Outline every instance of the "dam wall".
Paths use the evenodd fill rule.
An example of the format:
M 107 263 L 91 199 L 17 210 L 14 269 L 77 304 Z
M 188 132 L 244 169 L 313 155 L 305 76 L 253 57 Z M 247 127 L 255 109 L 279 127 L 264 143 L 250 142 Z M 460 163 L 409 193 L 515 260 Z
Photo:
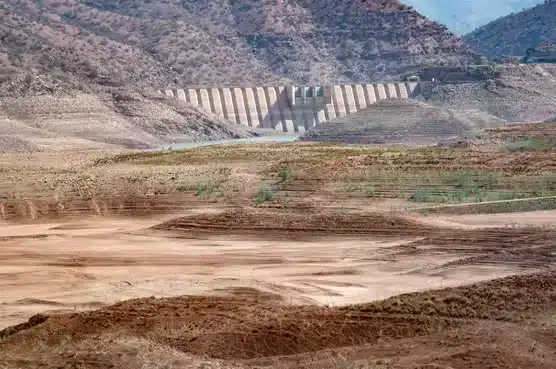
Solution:
M 359 111 L 378 101 L 389 98 L 395 98 L 406 99 L 414 95 L 418 86 L 418 82 L 394 82 L 386 83 L 320 86 L 237 87 L 211 88 L 170 89 L 158 90 L 162 94 L 185 102 L 204 109 L 233 122 L 254 128 L 272 129 L 283 132 L 303 132 L 315 125 Z

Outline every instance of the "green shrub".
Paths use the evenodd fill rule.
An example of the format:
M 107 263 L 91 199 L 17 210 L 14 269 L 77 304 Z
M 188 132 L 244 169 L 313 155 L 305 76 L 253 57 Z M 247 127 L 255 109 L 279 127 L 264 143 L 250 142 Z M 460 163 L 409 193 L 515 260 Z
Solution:
M 284 169 L 279 175 L 281 182 L 285 182 L 291 175 L 291 173 L 290 169 Z
M 420 188 L 416 190 L 415 190 L 411 197 L 411 200 L 415 202 L 435 202 L 435 196 L 432 195 L 429 189 L 425 188 Z
M 518 193 L 514 192 L 504 191 L 502 192 L 497 192 L 489 194 L 487 201 L 501 201 L 518 199 L 520 197 Z
M 197 186 L 196 196 L 200 196 L 201 194 L 207 190 L 207 188 L 206 184 L 202 183 Z
M 375 197 L 376 195 L 376 191 L 373 189 L 368 189 L 365 191 L 365 195 L 368 197 Z
M 255 205 L 259 205 L 267 201 L 273 201 L 275 200 L 275 196 L 273 191 L 269 188 L 265 187 L 261 187 L 257 192 L 255 195 L 254 200 Z

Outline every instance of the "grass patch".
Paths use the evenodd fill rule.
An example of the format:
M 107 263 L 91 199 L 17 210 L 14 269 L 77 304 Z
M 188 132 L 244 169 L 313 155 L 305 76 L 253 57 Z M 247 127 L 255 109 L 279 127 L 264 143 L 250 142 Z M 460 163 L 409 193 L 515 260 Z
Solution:
M 483 192 L 480 188 L 473 188 L 461 189 L 448 192 L 434 192 L 434 189 L 426 188 L 417 188 L 409 199 L 414 202 L 425 203 L 452 203 L 452 204 L 497 201 L 512 200 L 527 197 L 527 194 L 520 193 L 513 191 Z
M 403 151 L 407 149 L 383 148 L 371 148 L 364 146 L 344 146 L 340 144 L 324 143 L 308 143 L 296 142 L 294 143 L 256 143 L 206 146 L 195 148 L 167 151 L 137 152 L 121 154 L 96 160 L 93 165 L 105 165 L 119 163 L 125 163 L 159 165 L 203 164 L 217 162 L 250 162 L 260 164 L 275 162 L 277 157 L 284 157 L 289 158 L 280 164 L 306 164 L 312 162 L 321 162 L 327 159 L 334 159 L 357 155 L 376 155 L 387 152 Z
M 347 209 L 343 209 L 343 208 L 341 209 L 337 209 L 334 211 L 338 214 L 342 214 L 345 215 L 354 213 L 351 211 L 353 210 Z
M 556 197 L 548 197 L 550 198 L 532 199 L 527 199 L 515 201 L 502 202 L 492 203 L 488 202 L 471 204 L 462 206 L 456 206 L 436 207 L 417 209 L 412 210 L 424 214 L 448 214 L 452 215 L 475 214 L 492 214 L 501 213 L 524 212 L 546 210 L 556 210 Z
M 556 174 L 552 174 L 536 179 L 533 185 L 532 189 L 532 193 L 537 197 L 544 197 L 554 195 L 556 194 Z
M 556 195 L 556 176 L 552 174 L 547 174 L 535 177 L 513 176 L 505 176 L 500 173 L 481 173 L 461 171 L 441 174 L 437 177 L 423 177 L 421 181 L 417 178 L 418 187 L 410 194 L 410 201 L 425 203 L 468 203 L 511 200 L 524 198 L 543 197 Z
M 198 185 L 197 188 L 195 195 L 198 196 L 199 196 L 207 190 L 207 188 L 206 184 L 202 183 Z
M 556 137 L 547 137 L 545 138 L 536 138 L 524 139 L 517 141 L 508 141 L 503 144 L 502 149 L 503 152 L 528 152 L 548 150 L 556 149 Z
M 356 184 L 350 183 L 346 185 L 344 191 L 348 193 L 351 193 L 361 191 L 361 186 Z
M 291 171 L 288 167 L 281 172 L 280 173 L 279 175 L 281 182 L 285 182 L 286 181 L 290 178 L 291 175 Z
M 492 190 L 499 189 L 503 181 L 503 176 L 501 173 L 491 172 L 485 172 L 458 171 L 454 172 L 449 172 L 440 174 L 439 179 L 440 184 L 459 189 L 468 189 L 471 193 L 475 189 Z
M 368 189 L 365 191 L 365 195 L 368 197 L 375 197 L 377 193 L 376 192 L 374 189 Z
M 415 190 L 410 199 L 415 202 L 420 202 L 425 203 L 432 202 L 436 202 L 437 196 L 433 195 L 430 190 L 431 189 L 425 188 L 419 188 Z
M 211 183 L 207 184 L 203 183 L 201 183 L 197 185 L 197 190 L 196 188 L 195 196 L 200 196 L 204 194 L 208 197 L 209 196 L 213 194 L 217 194 L 217 197 L 221 197 L 224 196 L 224 193 L 221 186 L 221 183 Z
M 428 203 L 457 203 L 470 202 L 472 198 L 473 193 L 472 191 L 460 190 L 445 193 L 443 192 L 435 192 L 439 190 L 427 188 L 417 188 L 414 192 L 410 198 L 413 202 Z
M 267 187 L 260 187 L 258 191 L 256 193 L 254 197 L 254 203 L 255 205 L 259 205 L 265 202 L 270 201 L 274 201 L 276 197 L 273 190 Z

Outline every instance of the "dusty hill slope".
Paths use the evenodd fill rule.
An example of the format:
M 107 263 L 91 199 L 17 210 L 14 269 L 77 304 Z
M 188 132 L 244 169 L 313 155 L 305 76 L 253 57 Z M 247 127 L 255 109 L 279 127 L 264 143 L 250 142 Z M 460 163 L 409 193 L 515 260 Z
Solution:
M 552 64 L 522 65 L 506 65 L 498 65 L 495 69 L 498 75 L 490 80 L 486 79 L 475 83 L 449 83 L 443 84 L 421 83 L 418 99 L 422 100 L 429 104 L 445 108 L 461 110 L 478 110 L 504 119 L 511 122 L 535 122 L 545 121 L 556 117 L 556 65 Z
M 195 108 L 174 100 L 129 90 L 117 90 L 91 93 L 77 90 L 71 85 L 46 76 L 26 74 L 11 76 L 11 80 L 0 85 L 0 152 L 32 151 L 51 149 L 150 148 L 173 142 L 187 142 L 191 141 L 248 137 L 254 134 L 245 127 L 228 122 L 203 110 Z
M 141 86 L 169 85 L 246 84 L 297 82 L 328 83 L 334 81 L 363 81 L 383 79 L 403 73 L 425 63 L 445 62 L 458 64 L 468 60 L 467 49 L 463 41 L 447 31 L 445 27 L 430 21 L 396 0 L 328 0 L 324 1 L 302 0 L 289 1 L 279 0 L 194 1 L 94 0 L 80 2 L 61 0 L 0 0 L 0 73 L 33 68 L 77 76 L 81 80 L 106 85 L 131 84 Z
M 489 23 L 466 35 L 464 38 L 475 51 L 491 58 L 497 58 L 505 55 L 524 56 L 528 48 L 535 48 L 545 41 L 556 41 L 556 2 L 542 4 L 498 19 Z
M 425 368 L 515 368 L 548 369 L 556 366 L 555 327 L 551 319 L 556 303 L 555 273 L 548 271 L 542 274 L 516 276 L 468 286 L 401 295 L 386 300 L 341 308 L 284 305 L 271 294 L 263 294 L 253 288 L 238 289 L 235 297 L 180 297 L 161 299 L 150 298 L 125 301 L 96 311 L 47 316 L 38 314 L 25 323 L 0 331 L 0 363 L 6 368 L 211 368 L 270 368 L 279 369 L 390 368 L 408 369 Z
M 505 120 L 475 111 L 454 111 L 433 106 L 414 100 L 402 100 L 390 99 L 381 101 L 369 107 L 354 114 L 334 119 L 330 122 L 313 127 L 300 139 L 310 141 L 341 142 L 367 144 L 434 144 L 440 140 L 471 133 L 481 129 L 504 124 Z

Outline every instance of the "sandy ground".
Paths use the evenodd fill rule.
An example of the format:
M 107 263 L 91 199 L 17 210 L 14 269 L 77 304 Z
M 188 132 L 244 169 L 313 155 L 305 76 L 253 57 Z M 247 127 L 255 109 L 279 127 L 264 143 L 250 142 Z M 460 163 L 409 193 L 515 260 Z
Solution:
M 278 295 L 291 304 L 315 304 L 336 306 L 370 301 L 410 292 L 461 285 L 546 268 L 538 264 L 521 265 L 511 261 L 473 263 L 457 262 L 470 257 L 469 249 L 459 247 L 433 248 L 435 241 L 419 236 L 390 237 L 358 236 L 334 236 L 276 240 L 249 235 L 209 234 L 199 237 L 181 237 L 146 229 L 167 220 L 166 216 L 147 219 L 119 218 L 98 218 L 66 222 L 35 224 L 0 224 L 0 328 L 20 323 L 39 312 L 91 309 L 134 297 L 216 294 L 229 294 L 239 287 L 245 287 Z M 521 214 L 467 216 L 421 217 L 425 223 L 457 229 L 556 224 L 556 210 Z M 419 252 L 400 252 L 407 244 L 417 242 Z
M 349 369 L 484 369 L 501 368 L 556 369 L 556 210 L 486 215 L 476 213 L 551 208 L 542 204 L 457 210 L 455 205 L 442 211 L 416 212 L 422 205 L 411 196 L 417 188 L 441 189 L 443 195 L 486 187 L 485 198 L 519 189 L 522 196 L 531 195 L 533 188 L 553 193 L 554 151 L 519 152 L 439 151 L 382 151 L 302 144 L 228 145 L 217 148 L 105 158 L 108 153 L 78 154 L 1 155 L 4 223 L 0 223 L 0 368 L 179 369 Z M 259 202 L 259 190 L 269 187 L 274 198 Z M 200 185 L 211 187 L 200 194 Z

